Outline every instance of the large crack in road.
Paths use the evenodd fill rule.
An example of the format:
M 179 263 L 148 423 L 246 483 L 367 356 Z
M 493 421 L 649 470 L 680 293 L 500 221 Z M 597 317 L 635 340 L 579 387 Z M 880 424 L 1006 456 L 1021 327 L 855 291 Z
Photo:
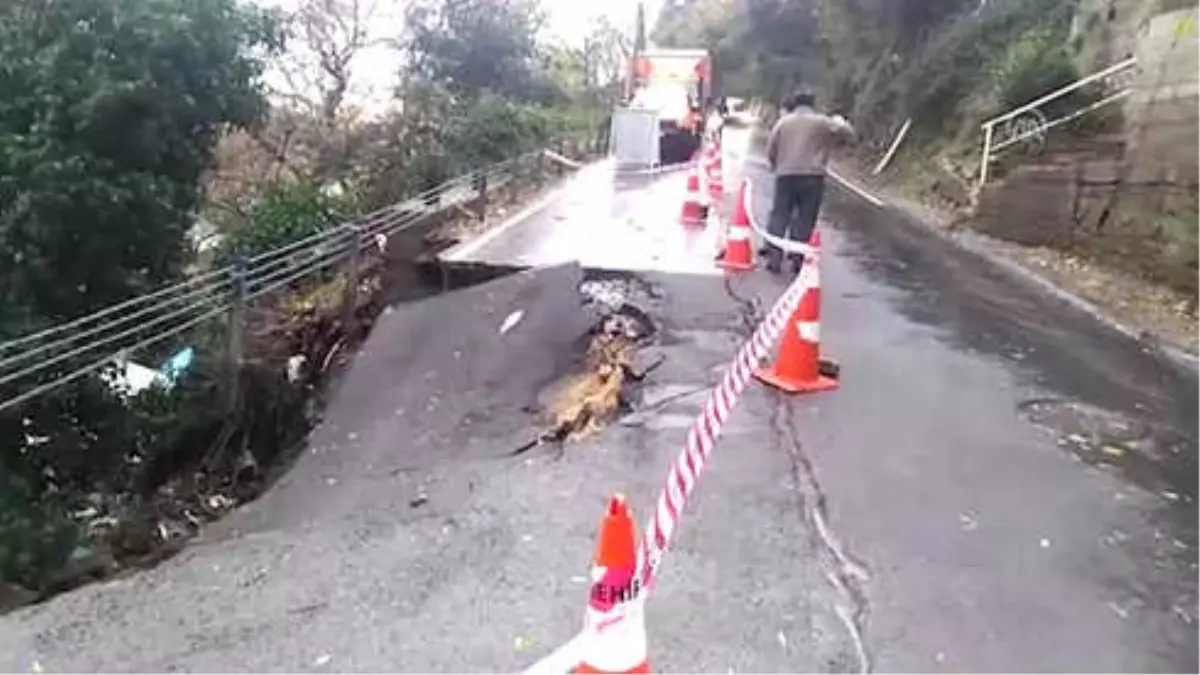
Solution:
M 818 477 L 812 459 L 805 449 L 796 426 L 795 411 L 788 398 L 778 392 L 772 391 L 768 394 L 771 405 L 770 424 L 777 447 L 788 452 L 799 514 L 807 526 L 827 580 L 839 599 L 833 608 L 834 613 L 842 623 L 853 646 L 857 672 L 867 673 L 872 671 L 872 659 L 866 637 L 870 606 L 865 587 L 870 580 L 869 568 L 848 551 L 829 522 L 827 498 Z M 727 276 L 723 285 L 726 295 L 738 306 L 744 336 L 748 338 L 764 318 L 756 298 L 745 298 L 735 290 L 731 277 Z M 839 664 L 830 663 L 831 671 Z
M 795 421 L 795 411 L 786 398 L 777 392 L 771 392 L 773 406 L 771 424 L 782 443 L 788 450 L 792 465 L 792 476 L 798 497 L 798 504 L 802 517 L 814 536 L 827 579 L 842 600 L 834 608 L 835 613 L 844 625 L 853 644 L 860 674 L 871 672 L 872 662 L 866 639 L 866 630 L 870 607 L 865 587 L 870 580 L 869 568 L 849 553 L 829 523 L 827 497 L 817 476 L 813 462 L 800 440 Z

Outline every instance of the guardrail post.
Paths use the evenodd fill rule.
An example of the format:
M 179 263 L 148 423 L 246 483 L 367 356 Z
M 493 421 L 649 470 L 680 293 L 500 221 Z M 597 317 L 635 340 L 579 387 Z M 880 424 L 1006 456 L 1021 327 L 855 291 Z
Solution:
M 993 137 L 993 131 L 994 127 L 991 125 L 987 125 L 984 130 L 984 139 L 981 163 L 979 175 L 979 181 L 977 189 L 981 191 L 988 178 L 988 174 L 990 161 L 990 155 Z
M 545 180 L 545 164 L 546 160 L 544 152 L 539 151 L 536 156 L 535 160 L 534 177 L 536 185 L 539 189 L 543 187 Z
M 476 197 L 476 210 L 478 218 L 482 222 L 486 220 L 487 209 L 488 205 L 488 171 L 485 169 L 479 171 L 474 178 Z
M 362 254 L 362 234 L 359 226 L 348 224 L 342 227 L 350 241 L 349 255 L 347 259 L 341 311 L 341 322 L 344 331 L 349 332 L 357 309 L 359 282 L 359 271 Z
M 243 334 L 248 280 L 247 282 L 248 261 L 244 255 L 238 254 L 233 261 L 232 292 L 228 328 L 226 385 L 225 396 L 226 412 L 233 413 L 237 408 L 240 371 L 244 356 L 244 339 Z
M 568 157 L 564 138 L 560 138 L 557 142 L 557 149 L 556 151 L 560 157 Z M 559 177 L 563 176 L 566 172 L 566 168 L 561 161 L 555 162 L 556 174 Z

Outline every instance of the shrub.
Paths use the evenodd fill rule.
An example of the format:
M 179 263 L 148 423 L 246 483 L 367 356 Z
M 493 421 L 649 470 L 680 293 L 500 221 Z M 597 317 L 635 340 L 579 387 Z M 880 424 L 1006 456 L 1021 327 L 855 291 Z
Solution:
M 452 174 L 461 174 L 488 164 L 508 159 L 543 145 L 562 122 L 541 107 L 527 104 L 514 103 L 492 94 L 486 94 L 467 106 L 463 113 L 451 120 L 446 129 L 447 147 Z
M 48 500 L 40 494 L 21 476 L 0 472 L 0 582 L 14 583 L 33 590 L 41 586 L 44 572 L 60 568 L 68 561 L 72 553 L 82 540 L 82 533 L 56 500 Z
M 1079 79 L 1079 74 L 1073 62 L 1069 47 L 1060 31 L 1039 27 L 1024 34 L 1007 48 L 993 68 L 993 75 L 999 100 L 1008 109 L 1018 107 Z M 1059 100 L 1058 105 L 1069 105 L 1072 95 Z
M 225 264 L 231 261 L 235 253 L 247 256 L 253 256 L 288 244 L 336 226 L 350 218 L 353 212 L 351 199 L 335 196 L 310 183 L 280 183 L 268 189 L 261 199 L 253 206 L 244 221 L 228 233 L 217 256 L 218 264 Z
M 152 387 L 134 396 L 115 390 L 98 376 L 83 377 L 0 414 L 0 434 L 10 441 L 0 448 L 0 579 L 38 590 L 44 586 L 45 579 L 66 563 L 76 548 L 89 542 L 83 527 L 71 514 L 83 509 L 86 518 L 107 514 L 124 516 L 181 467 L 195 462 L 207 450 L 224 418 L 217 385 L 219 356 L 214 344 L 198 343 L 196 364 L 170 391 Z

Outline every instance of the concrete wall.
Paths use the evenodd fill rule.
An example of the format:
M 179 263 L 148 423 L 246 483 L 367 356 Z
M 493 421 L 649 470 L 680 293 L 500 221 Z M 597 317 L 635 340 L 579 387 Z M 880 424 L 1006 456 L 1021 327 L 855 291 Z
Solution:
M 1081 73 L 1086 74 L 1101 70 L 1134 54 L 1140 30 L 1159 9 L 1159 0 L 1079 0 L 1072 32 L 1082 43 L 1076 62 Z
M 1200 105 L 1200 40 L 1197 29 L 1197 9 L 1194 7 L 1157 15 L 1145 22 L 1137 33 L 1134 52 L 1139 62 L 1138 73 L 1132 84 L 1134 90 L 1124 109 L 1127 144 L 1127 159 L 1131 164 L 1131 179 L 1139 180 L 1197 181 L 1197 147 L 1200 142 Z

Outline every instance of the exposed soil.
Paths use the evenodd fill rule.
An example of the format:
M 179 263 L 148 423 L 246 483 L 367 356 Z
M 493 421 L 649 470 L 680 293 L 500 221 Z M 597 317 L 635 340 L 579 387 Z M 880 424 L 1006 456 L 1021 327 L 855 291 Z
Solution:
M 560 455 L 563 442 L 580 440 L 595 433 L 625 413 L 632 412 L 635 389 L 662 361 L 647 362 L 639 350 L 651 343 L 657 332 L 657 327 L 643 308 L 625 292 L 626 281 L 619 279 L 587 279 L 579 290 L 586 304 L 590 304 L 601 317 L 581 339 L 581 354 L 579 368 L 549 385 L 538 397 L 538 413 L 546 423 L 546 430 L 535 439 L 515 449 L 512 454 L 517 455 L 543 444 L 555 444 Z

